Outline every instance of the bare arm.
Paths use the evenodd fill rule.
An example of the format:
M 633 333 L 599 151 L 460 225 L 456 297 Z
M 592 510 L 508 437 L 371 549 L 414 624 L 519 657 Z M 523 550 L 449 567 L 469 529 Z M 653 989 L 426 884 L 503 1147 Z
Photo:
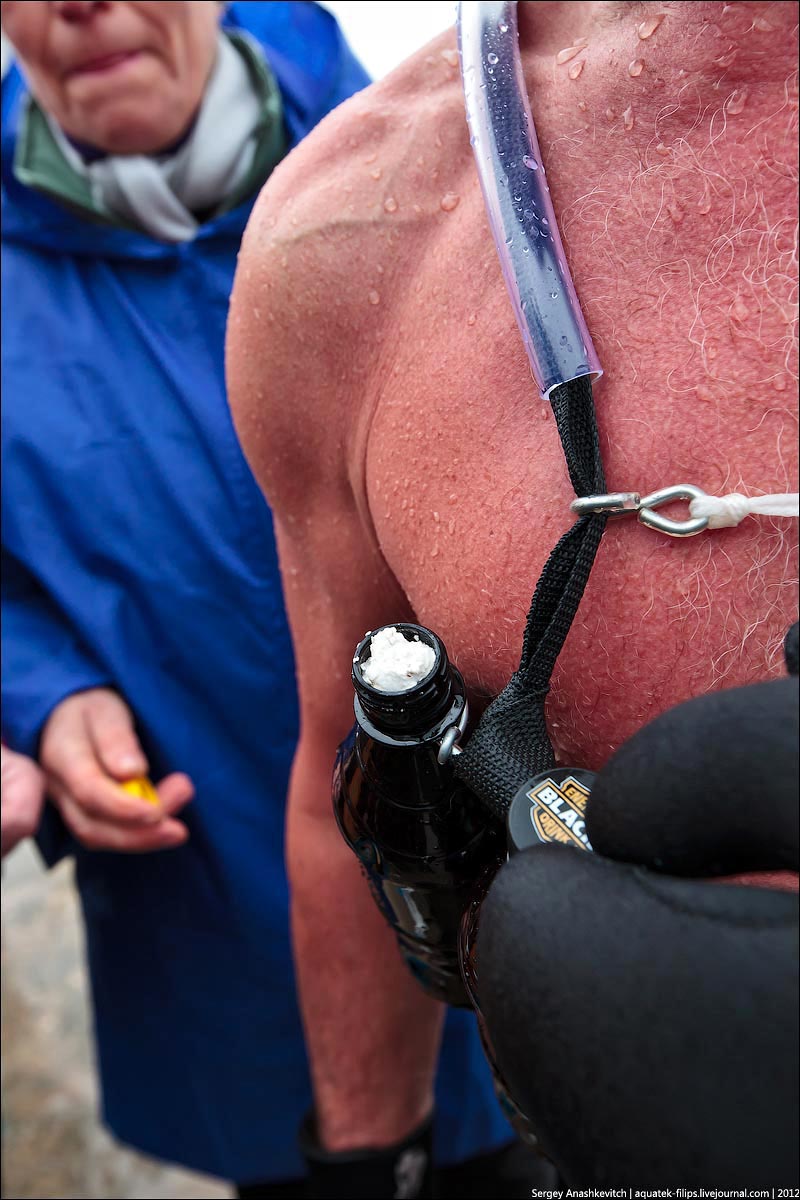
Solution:
M 346 847 L 333 821 L 330 794 L 331 769 L 336 746 L 352 721 L 349 685 L 345 704 L 329 689 L 312 683 L 305 691 L 318 691 L 315 700 L 303 699 L 303 733 L 294 766 L 287 819 L 288 868 L 292 893 L 292 932 L 303 1013 L 310 1055 L 321 1138 L 328 1149 L 389 1145 L 403 1137 L 425 1117 L 432 1107 L 432 1075 L 439 1034 L 438 1006 L 426 998 L 403 966 L 393 937 L 372 900 L 352 852 Z M 337 659 L 348 665 L 356 641 L 345 633 L 330 642 L 342 647 Z M 318 658 L 323 671 L 334 669 L 320 645 Z M 298 647 L 303 636 L 301 622 L 295 627 Z M 359 622 L 358 637 L 373 622 Z M 318 709 L 318 703 L 329 708 L 330 720 Z M 284 548 L 281 559 L 292 562 L 292 554 Z M 353 609 L 341 623 L 343 632 L 352 617 Z
M 335 750 L 353 722 L 350 665 L 354 648 L 370 626 L 411 617 L 407 601 L 379 552 L 358 480 L 364 433 L 361 404 L 370 384 L 353 361 L 358 352 L 346 307 L 330 300 L 346 294 L 351 266 L 352 230 L 311 229 L 291 211 L 291 161 L 274 176 L 248 230 L 240 258 L 229 323 L 227 357 L 230 401 L 242 444 L 275 515 L 281 565 L 298 667 L 302 732 L 292 774 L 288 804 L 287 843 L 294 949 L 321 1139 L 329 1150 L 389 1145 L 407 1135 L 428 1113 L 443 1010 L 423 994 L 403 966 L 391 933 L 376 908 L 354 857 L 341 839 L 333 818 L 330 783 Z

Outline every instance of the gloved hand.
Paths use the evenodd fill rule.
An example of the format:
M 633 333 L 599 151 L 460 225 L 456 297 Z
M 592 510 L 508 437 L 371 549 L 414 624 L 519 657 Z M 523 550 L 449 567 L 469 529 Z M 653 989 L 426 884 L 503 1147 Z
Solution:
M 482 907 L 478 952 L 480 1002 L 500 1071 L 568 1186 L 788 1188 L 797 1185 L 798 1053 L 798 906 L 796 894 L 697 878 L 767 870 L 798 871 L 797 751 L 798 685 L 795 678 L 710 694 L 665 713 L 624 745 L 597 778 L 587 808 L 587 829 L 595 854 L 551 844 L 523 851 L 502 868 Z
M 308 1170 L 306 1192 L 309 1200 L 388 1200 L 395 1197 L 404 1200 L 427 1200 L 433 1195 L 432 1144 L 433 1118 L 429 1118 L 400 1143 L 388 1148 L 332 1152 L 326 1151 L 318 1141 L 313 1113 L 306 1117 L 300 1132 L 300 1148 L 306 1160 Z

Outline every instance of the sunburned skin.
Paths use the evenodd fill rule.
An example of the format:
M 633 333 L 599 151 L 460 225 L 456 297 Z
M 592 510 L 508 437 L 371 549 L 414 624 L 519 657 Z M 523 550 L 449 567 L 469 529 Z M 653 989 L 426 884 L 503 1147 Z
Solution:
M 247 454 L 273 503 L 288 556 L 298 523 L 307 520 L 304 474 L 336 473 L 354 497 L 328 510 L 327 554 L 337 555 L 337 527 L 350 503 L 407 600 L 409 613 L 441 635 L 479 704 L 500 690 L 517 664 L 526 610 L 546 556 L 569 523 L 572 495 L 552 417 L 533 385 L 489 233 L 468 140 L 453 34 L 448 32 L 384 81 L 342 106 L 277 170 L 263 194 L 242 251 L 244 278 L 255 272 L 261 300 L 250 310 L 240 269 L 231 323 L 255 321 L 273 347 L 287 327 L 321 393 L 286 411 L 289 363 L 277 394 L 263 377 L 248 379 L 248 397 L 234 409 Z M 792 4 L 572 4 L 519 5 L 524 71 L 556 210 L 578 293 L 606 374 L 594 392 L 609 488 L 642 491 L 688 481 L 713 494 L 781 492 L 796 488 L 797 136 L 796 7 Z M 555 672 L 548 706 L 552 733 L 562 759 L 596 767 L 647 718 L 691 695 L 780 673 L 780 644 L 796 608 L 796 523 L 748 518 L 739 528 L 674 542 L 627 519 L 610 523 L 582 604 Z M 287 593 L 302 587 L 305 605 L 294 621 L 299 641 L 322 604 L 288 565 Z M 308 421 L 347 430 L 347 437 L 308 440 Z
M 329 775 L 336 748 L 353 722 L 350 662 L 365 629 L 415 620 L 437 632 L 467 682 L 474 714 L 516 669 L 530 596 L 549 552 L 570 524 L 572 494 L 553 418 L 535 389 L 489 232 L 468 137 L 453 33 L 448 33 L 327 118 L 276 170 L 263 192 L 243 243 L 229 321 L 227 364 L 231 408 L 247 455 L 273 506 L 299 677 L 302 731 L 288 800 L 287 851 L 295 958 L 311 1062 L 320 1137 L 329 1150 L 395 1145 L 432 1110 L 431 1081 L 441 1015 L 412 980 L 332 818 Z M 709 493 L 796 491 L 796 6 L 792 4 L 520 4 L 522 67 L 570 267 L 605 374 L 595 395 L 608 486 L 643 493 L 668 485 L 691 482 Z M 738 527 L 675 542 L 625 517 L 609 523 L 586 592 L 554 673 L 547 706 L 551 732 L 562 762 L 596 769 L 643 722 L 693 694 L 780 674 L 782 637 L 796 614 L 796 522 L 748 518 Z

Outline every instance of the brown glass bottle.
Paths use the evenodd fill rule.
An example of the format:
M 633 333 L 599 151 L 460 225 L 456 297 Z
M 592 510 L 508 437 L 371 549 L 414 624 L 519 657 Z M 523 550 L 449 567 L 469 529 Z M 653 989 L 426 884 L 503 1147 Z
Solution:
M 380 692 L 366 681 L 361 668 L 370 655 L 371 633 L 358 645 L 353 664 L 356 724 L 338 752 L 333 781 L 334 810 L 341 833 L 360 860 L 375 899 L 395 933 L 400 948 L 413 974 L 429 993 L 452 1006 L 470 1007 L 459 968 L 458 930 L 474 884 L 485 868 L 496 860 L 504 839 L 501 827 L 491 819 L 473 795 L 455 779 L 449 761 L 441 762 L 442 739 L 452 729 L 463 729 L 466 717 L 466 698 L 462 675 L 450 664 L 444 644 L 429 629 L 402 622 L 394 626 L 408 641 L 417 638 L 434 649 L 434 664 L 427 676 L 405 692 Z

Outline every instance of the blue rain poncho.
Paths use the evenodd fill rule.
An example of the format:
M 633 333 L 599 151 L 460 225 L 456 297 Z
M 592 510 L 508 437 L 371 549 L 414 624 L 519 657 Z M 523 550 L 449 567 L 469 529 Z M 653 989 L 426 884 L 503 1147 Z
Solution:
M 195 240 L 177 245 L 87 219 L 17 181 L 12 164 L 26 86 L 14 67 L 2 87 L 3 252 L 3 732 L 9 745 L 34 755 L 43 723 L 59 701 L 79 689 L 112 685 L 130 705 L 155 780 L 176 769 L 190 773 L 198 791 L 183 815 L 191 837 L 181 849 L 138 856 L 87 851 L 73 843 L 52 809 L 41 841 L 49 861 L 73 852 L 85 919 L 105 1120 L 118 1137 L 150 1153 L 241 1182 L 301 1175 L 295 1132 L 311 1098 L 291 963 L 283 840 L 285 799 L 298 722 L 291 644 L 283 607 L 270 514 L 238 445 L 224 394 L 223 349 L 226 312 L 240 241 L 254 198 L 204 225 Z M 314 4 L 248 3 L 230 6 L 225 23 L 243 27 L 261 44 L 279 84 L 289 145 L 303 137 L 331 108 L 368 82 L 330 15 Z M 437 1095 L 440 1158 L 448 1162 L 487 1150 L 510 1137 L 493 1095 L 471 1015 L 454 1012 L 449 1019 Z

